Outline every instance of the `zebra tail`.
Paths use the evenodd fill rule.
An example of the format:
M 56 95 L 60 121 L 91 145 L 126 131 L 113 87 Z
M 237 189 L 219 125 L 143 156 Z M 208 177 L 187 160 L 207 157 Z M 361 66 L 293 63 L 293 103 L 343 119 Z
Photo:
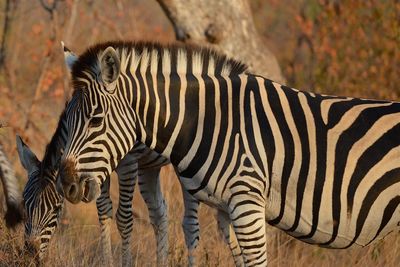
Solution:
M 10 203 L 7 203 L 7 210 L 5 214 L 4 219 L 8 228 L 14 229 L 18 224 L 22 222 L 24 218 L 24 214 L 23 210 L 22 205 L 14 202 Z

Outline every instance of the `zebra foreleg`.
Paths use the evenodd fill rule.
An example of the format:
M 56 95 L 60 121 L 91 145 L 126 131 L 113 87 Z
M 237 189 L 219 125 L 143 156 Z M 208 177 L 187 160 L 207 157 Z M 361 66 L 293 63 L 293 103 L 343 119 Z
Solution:
M 169 241 L 168 240 L 168 220 L 167 205 L 163 197 L 160 186 L 159 176 L 160 168 L 150 168 L 146 169 L 139 169 L 139 185 L 141 194 L 148 208 L 150 220 L 154 228 L 155 233 L 157 242 L 157 266 L 166 266 L 168 262 Z
M 118 230 L 122 240 L 121 257 L 122 266 L 132 266 L 131 242 L 131 238 L 133 226 L 133 217 L 132 202 L 137 176 L 137 169 L 138 167 L 136 159 L 129 154 L 121 160 L 116 170 L 119 180 L 119 202 L 117 211 L 116 216 L 116 221 Z
M 233 228 L 231 224 L 231 221 L 228 214 L 223 211 L 219 210 L 218 211 L 217 217 L 218 221 L 218 226 L 222 233 L 224 237 L 226 243 L 228 244 L 232 254 L 236 266 L 244 266 L 243 258 L 242 255 L 241 250 L 239 245 Z
M 112 260 L 111 239 L 110 232 L 110 228 L 112 220 L 112 204 L 109 193 L 110 183 L 110 178 L 108 177 L 102 186 L 100 195 L 96 201 L 98 216 L 100 225 L 101 235 L 101 243 L 103 254 L 102 252 L 104 262 L 104 266 L 112 266 L 113 261 Z
M 182 187 L 182 190 L 184 202 L 184 217 L 182 223 L 185 238 L 185 242 L 188 250 L 188 260 L 189 266 L 196 266 L 196 260 L 194 254 L 199 242 L 200 237 L 200 233 L 198 217 L 198 213 L 199 201 L 196 199 Z

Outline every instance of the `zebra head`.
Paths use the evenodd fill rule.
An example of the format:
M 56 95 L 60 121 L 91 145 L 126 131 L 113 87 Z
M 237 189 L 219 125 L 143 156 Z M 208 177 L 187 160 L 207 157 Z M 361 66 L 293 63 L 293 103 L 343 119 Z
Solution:
M 74 89 L 73 95 L 65 110 L 68 129 L 65 150 L 61 161 L 59 175 L 57 179 L 57 190 L 68 200 L 73 203 L 77 203 L 81 201 L 89 202 L 97 198 L 100 194 L 100 187 L 117 165 L 119 160 L 132 148 L 136 137 L 133 127 L 135 121 L 133 112 L 128 104 L 128 98 L 121 89 L 125 83 L 121 70 L 121 52 L 111 46 L 90 48 L 79 57 L 71 58 L 72 53 L 68 50 L 65 55 L 67 66 L 72 66 L 72 77 Z
M 56 172 L 49 172 L 41 173 L 41 163 L 30 149 L 22 140 L 18 135 L 16 139 L 18 152 L 21 163 L 28 173 L 28 180 L 23 192 L 23 201 L 25 209 L 25 247 L 29 254 L 33 255 L 37 261 L 42 260 L 47 249 L 50 240 L 54 232 L 58 225 L 63 209 L 63 197 L 57 192 L 55 182 Z

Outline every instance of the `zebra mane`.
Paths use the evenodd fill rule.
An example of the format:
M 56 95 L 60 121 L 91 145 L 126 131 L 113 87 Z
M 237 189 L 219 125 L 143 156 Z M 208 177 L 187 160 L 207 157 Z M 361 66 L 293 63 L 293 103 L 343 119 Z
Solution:
M 176 65 L 180 51 L 186 53 L 188 71 L 195 71 L 192 67 L 194 60 L 198 60 L 198 58 L 194 58 L 194 55 L 199 56 L 202 64 L 202 74 L 207 73 L 207 67 L 212 63 L 215 70 L 215 75 L 237 75 L 243 73 L 247 70 L 247 66 L 240 62 L 230 58 L 210 48 L 204 48 L 194 45 L 178 44 L 162 45 L 158 43 L 148 42 L 113 41 L 111 42 L 100 43 L 90 47 L 84 52 L 72 66 L 72 75 L 75 85 L 76 77 L 85 77 L 84 72 L 95 72 L 98 68 L 98 60 L 100 55 L 107 47 L 112 46 L 121 57 L 135 53 L 136 56 L 140 56 L 139 63 L 140 64 L 144 57 L 142 55 L 144 51 L 151 53 L 152 51 L 156 51 L 158 55 L 158 64 L 162 65 L 163 55 L 165 52 L 169 53 L 172 66 Z M 150 69 L 149 63 L 146 69 Z M 171 67 L 171 72 L 174 70 Z
M 53 161 L 55 156 L 59 153 L 60 145 L 60 139 L 63 138 L 62 135 L 63 120 L 64 120 L 66 110 L 64 109 L 61 115 L 60 116 L 56 130 L 47 146 L 42 160 L 40 166 L 40 177 L 44 176 L 46 170 L 51 169 L 56 169 L 57 167 L 58 166 L 54 166 L 53 167 L 54 163 Z

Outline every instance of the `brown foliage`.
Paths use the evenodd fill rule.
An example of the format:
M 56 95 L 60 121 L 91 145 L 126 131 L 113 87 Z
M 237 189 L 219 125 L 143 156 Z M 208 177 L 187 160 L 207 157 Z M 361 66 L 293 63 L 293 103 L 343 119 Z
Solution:
M 356 96 L 368 98 L 382 98 L 396 100 L 399 96 L 400 92 L 396 85 L 399 79 L 400 59 L 400 3 L 396 1 L 363 0 L 349 1 L 335 1 L 314 0 L 295 3 L 291 1 L 274 2 L 270 7 L 274 8 L 274 12 L 262 10 L 268 9 L 268 5 L 260 5 L 261 1 L 253 6 L 258 26 L 262 28 L 261 16 L 267 13 L 272 27 L 268 27 L 268 37 L 274 45 L 274 38 L 277 37 L 282 40 L 276 40 L 280 48 L 276 53 L 281 62 L 282 69 L 289 81 L 289 85 L 308 90 L 331 94 Z M 284 34 L 281 27 L 273 27 L 284 23 L 288 28 L 288 33 Z

